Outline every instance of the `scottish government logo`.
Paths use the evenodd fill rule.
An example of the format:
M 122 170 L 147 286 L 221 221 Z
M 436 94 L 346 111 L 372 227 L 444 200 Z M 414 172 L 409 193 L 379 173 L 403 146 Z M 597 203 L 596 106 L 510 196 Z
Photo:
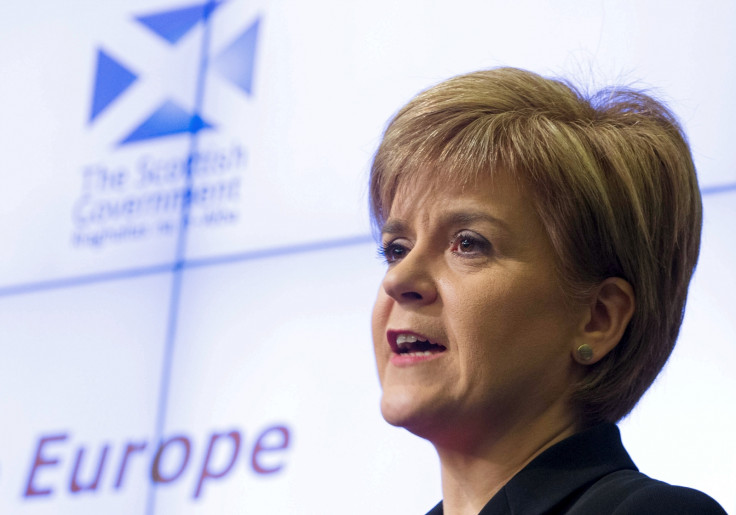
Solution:
M 153 76 L 169 73 L 176 67 L 161 66 L 159 70 L 141 72 L 130 55 L 130 49 L 110 48 L 104 43 L 95 49 L 91 68 L 93 85 L 86 130 L 95 132 L 112 110 L 132 114 L 116 125 L 105 156 L 82 165 L 80 172 L 80 193 L 72 208 L 72 244 L 79 249 L 95 249 L 176 234 L 183 205 L 192 214 L 187 223 L 202 226 L 232 224 L 238 221 L 241 178 L 247 163 L 246 145 L 238 138 L 228 135 L 221 120 L 206 113 L 208 91 L 206 85 L 214 79 L 227 82 L 241 102 L 254 102 L 254 78 L 261 17 L 243 20 L 242 29 L 223 45 L 213 48 L 212 35 L 218 28 L 218 16 L 232 16 L 230 2 L 210 1 L 200 4 L 151 13 L 132 13 L 130 23 L 149 35 L 162 54 L 182 58 L 197 71 L 190 76 Z M 169 84 L 169 88 L 154 107 L 141 112 L 141 105 L 133 91 L 152 85 Z M 182 141 L 175 153 L 171 144 L 177 137 Z M 197 138 L 205 132 L 211 135 L 205 144 Z M 180 100 L 188 96 L 192 98 L 188 104 Z

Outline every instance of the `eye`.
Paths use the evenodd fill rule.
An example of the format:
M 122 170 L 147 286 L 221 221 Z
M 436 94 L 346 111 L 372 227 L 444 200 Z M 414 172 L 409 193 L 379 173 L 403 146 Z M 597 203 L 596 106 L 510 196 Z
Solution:
M 400 260 L 409 252 L 409 248 L 397 240 L 394 240 L 383 244 L 379 247 L 378 252 L 379 256 L 383 258 L 386 263 L 390 264 Z
M 451 246 L 450 250 L 454 253 L 466 257 L 484 256 L 490 254 L 491 248 L 490 242 L 481 236 L 468 231 L 463 231 L 455 236 L 451 242 Z

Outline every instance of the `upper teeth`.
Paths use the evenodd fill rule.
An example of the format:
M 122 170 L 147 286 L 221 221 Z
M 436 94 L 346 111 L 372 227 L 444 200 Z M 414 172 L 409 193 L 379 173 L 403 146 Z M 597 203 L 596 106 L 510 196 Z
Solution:
M 427 341 L 420 338 L 414 335 L 408 334 L 401 334 L 397 336 L 396 342 L 397 346 L 401 346 L 405 344 L 414 343 L 418 341 Z

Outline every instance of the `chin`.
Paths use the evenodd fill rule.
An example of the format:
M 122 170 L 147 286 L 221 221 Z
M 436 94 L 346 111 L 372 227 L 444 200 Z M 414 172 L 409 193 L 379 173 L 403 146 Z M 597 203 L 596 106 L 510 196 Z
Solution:
M 394 426 L 403 428 L 422 438 L 427 438 L 431 432 L 428 429 L 433 426 L 432 421 L 438 415 L 428 406 L 424 406 L 417 400 L 416 396 L 412 395 L 405 391 L 395 392 L 384 392 L 381 402 L 381 410 L 384 420 L 388 423 Z
M 414 397 L 405 392 L 397 391 L 389 389 L 389 391 L 384 390 L 381 400 L 381 413 L 386 422 L 392 425 L 400 427 L 406 427 L 413 419 L 417 417 Z

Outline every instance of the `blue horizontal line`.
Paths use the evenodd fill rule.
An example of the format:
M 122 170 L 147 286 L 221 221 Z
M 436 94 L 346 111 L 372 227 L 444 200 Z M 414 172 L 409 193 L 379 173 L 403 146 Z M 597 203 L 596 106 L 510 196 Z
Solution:
M 371 235 L 359 235 L 340 239 L 326 240 L 295 245 L 255 250 L 233 254 L 200 258 L 184 261 L 178 265 L 183 268 L 199 268 L 295 254 L 370 243 L 375 242 Z M 177 262 L 146 267 L 57 279 L 0 287 L 0 297 L 30 293 L 40 291 L 73 287 L 171 272 L 177 268 Z M 736 183 L 725 184 L 701 188 L 701 195 L 708 195 L 728 192 L 736 190 Z
M 259 259 L 303 253 L 371 243 L 375 240 L 369 235 L 359 235 L 350 237 L 279 247 L 255 250 L 246 252 L 187 260 L 180 263 L 175 262 L 144 267 L 64 278 L 0 287 L 0 297 L 31 293 L 48 290 L 60 289 L 133 278 L 173 272 L 178 268 L 197 268 L 227 264 Z
M 303 253 L 371 243 L 375 241 L 371 235 L 360 235 L 351 237 L 300 244 L 295 245 L 256 250 L 227 255 L 208 257 L 188 260 L 183 264 L 184 268 L 195 268 L 233 263 L 245 261 Z
M 712 186 L 708 186 L 701 189 L 701 194 L 706 195 L 722 193 L 736 190 L 736 181 L 735 183 L 725 184 Z
M 0 297 L 14 295 L 37 292 L 38 291 L 58 289 L 87 285 L 97 283 L 140 277 L 170 272 L 174 269 L 174 264 L 164 264 L 124 270 L 106 272 L 58 279 L 54 279 L 30 283 L 7 286 L 0 288 Z

